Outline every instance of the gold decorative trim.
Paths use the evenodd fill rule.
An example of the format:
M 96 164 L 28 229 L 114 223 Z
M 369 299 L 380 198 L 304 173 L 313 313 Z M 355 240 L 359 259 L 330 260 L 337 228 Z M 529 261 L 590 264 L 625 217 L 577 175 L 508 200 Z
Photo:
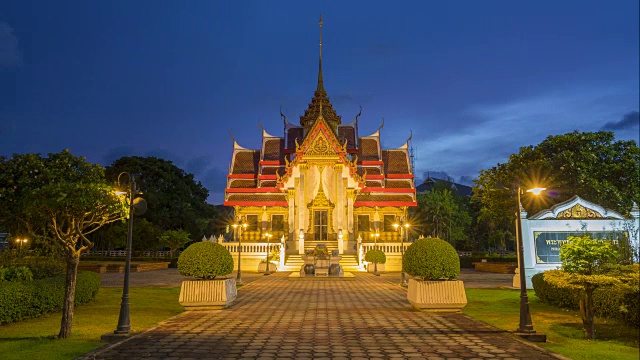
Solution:
M 592 209 L 587 208 L 580 204 L 577 204 L 572 207 L 559 213 L 556 218 L 561 219 L 594 219 L 603 218 L 603 216 L 598 212 Z
M 333 210 L 335 206 L 327 197 L 323 189 L 322 182 L 320 182 L 319 190 L 316 196 L 307 206 L 309 214 L 309 226 L 306 233 L 313 234 L 313 216 L 314 210 L 327 210 L 327 228 L 329 234 L 335 233 L 332 222 L 333 214 Z

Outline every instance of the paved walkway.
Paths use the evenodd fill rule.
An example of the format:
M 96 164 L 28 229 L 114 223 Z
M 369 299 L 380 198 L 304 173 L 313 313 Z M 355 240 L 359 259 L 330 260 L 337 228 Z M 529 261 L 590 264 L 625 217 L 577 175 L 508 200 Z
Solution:
M 162 287 L 179 287 L 183 280 L 189 280 L 188 277 L 181 276 L 175 268 L 137 273 L 131 273 L 130 284 L 131 287 L 149 286 Z M 461 273 L 459 279 L 463 281 L 466 288 L 489 288 L 512 287 L 512 282 L 513 274 L 500 274 L 484 272 L 480 272 L 472 269 L 461 269 Z M 123 287 L 124 273 L 101 273 L 102 282 L 101 286 L 106 287 Z M 259 274 L 254 272 L 243 271 L 242 276 L 245 284 L 263 277 L 263 274 Z M 381 277 L 391 282 L 396 283 L 400 283 L 400 272 L 383 273 Z M 235 271 L 231 276 L 235 276 Z
M 192 278 L 183 276 L 179 274 L 176 268 L 167 269 L 143 272 L 134 272 L 130 273 L 130 287 L 137 287 L 148 286 L 157 287 L 180 287 L 183 280 L 192 280 Z M 122 287 L 124 280 L 124 273 L 104 273 L 100 276 L 102 280 L 101 287 Z M 242 271 L 242 275 L 243 283 L 246 284 L 263 277 L 262 273 Z M 230 276 L 236 277 L 235 270 Z
M 239 289 L 237 301 L 229 309 L 214 311 L 185 312 L 161 324 L 156 328 L 131 338 L 124 342 L 103 348 L 87 355 L 86 359 L 216 359 L 220 358 L 289 359 L 333 358 L 342 359 L 410 358 L 444 359 L 555 359 L 550 352 L 527 344 L 503 331 L 496 329 L 462 314 L 437 314 L 414 311 L 406 299 L 406 291 L 384 279 L 367 274 L 358 274 L 356 281 L 291 281 L 286 278 L 287 272 L 259 279 Z

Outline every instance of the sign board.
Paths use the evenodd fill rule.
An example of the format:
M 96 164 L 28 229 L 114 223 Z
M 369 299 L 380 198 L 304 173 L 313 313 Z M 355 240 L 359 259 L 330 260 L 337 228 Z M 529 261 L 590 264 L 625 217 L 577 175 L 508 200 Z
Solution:
M 616 212 L 575 196 L 570 199 L 538 213 L 528 218 L 525 211 L 521 211 L 525 271 L 527 288 L 532 288 L 531 277 L 536 274 L 544 271 L 559 268 L 561 264 L 559 253 L 561 246 L 568 241 L 568 236 L 579 236 L 587 234 L 594 238 L 611 241 L 620 246 L 625 246 L 631 249 L 637 262 L 639 244 L 638 237 L 638 230 L 640 226 L 640 210 L 635 205 L 629 217 L 625 217 Z M 519 280 L 514 278 L 514 286 L 519 286 Z

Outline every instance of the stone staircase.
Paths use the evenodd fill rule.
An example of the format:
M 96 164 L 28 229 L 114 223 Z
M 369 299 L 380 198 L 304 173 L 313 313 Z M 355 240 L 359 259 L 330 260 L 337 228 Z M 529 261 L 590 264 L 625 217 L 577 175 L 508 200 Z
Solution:
M 316 241 L 305 240 L 304 246 L 305 252 L 309 250 L 311 250 L 315 249 L 316 245 L 321 244 L 325 244 L 328 250 L 330 251 L 334 250 L 338 250 L 338 241 L 336 240 L 332 241 L 328 241 L 324 240 Z
M 304 263 L 301 255 L 296 254 L 294 255 L 287 255 L 285 258 L 285 265 L 281 271 L 299 271 Z M 340 264 L 344 271 L 352 272 L 356 272 L 360 271 L 358 264 L 357 255 L 343 255 Z

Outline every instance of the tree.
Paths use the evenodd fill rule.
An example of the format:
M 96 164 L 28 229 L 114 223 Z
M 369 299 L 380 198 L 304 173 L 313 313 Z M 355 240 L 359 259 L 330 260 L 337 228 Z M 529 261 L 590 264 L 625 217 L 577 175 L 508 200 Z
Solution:
M 188 232 L 193 239 L 198 239 L 203 237 L 207 228 L 211 219 L 218 219 L 218 214 L 214 206 L 206 202 L 210 192 L 200 183 L 194 180 L 194 176 L 177 167 L 170 161 L 154 157 L 122 157 L 106 168 L 106 176 L 110 181 L 115 182 L 119 174 L 126 171 L 133 175 L 148 204 L 147 212 L 143 215 L 145 219 L 164 230 L 170 230 L 183 229 Z
M 516 188 L 520 186 L 525 189 L 537 186 L 547 187 L 547 191 L 542 194 L 541 201 L 535 201 L 533 197 L 523 196 L 522 201 L 527 211 L 532 214 L 549 207 L 553 203 L 565 201 L 576 194 L 590 201 L 626 214 L 631 210 L 633 202 L 640 203 L 640 185 L 638 178 L 640 171 L 640 150 L 636 141 L 615 141 L 614 133 L 605 131 L 580 133 L 576 131 L 569 134 L 550 136 L 536 146 L 521 147 L 519 153 L 511 155 L 507 163 L 500 164 L 487 170 L 481 170 L 473 190 L 473 201 L 480 204 L 479 223 L 490 233 L 497 229 L 512 229 L 515 220 Z
M 592 341 L 595 337 L 593 299 L 593 291 L 600 287 L 623 286 L 638 286 L 637 270 L 631 266 L 623 267 L 614 265 L 618 253 L 611 242 L 594 239 L 587 235 L 578 237 L 572 236 L 568 237 L 569 242 L 560 247 L 560 258 L 562 262 L 562 270 L 552 270 L 544 273 L 544 279 L 551 284 L 559 287 L 572 288 L 581 293 L 580 307 L 586 338 Z
M 160 235 L 163 233 L 161 229 L 144 218 L 136 218 L 134 222 L 132 241 L 132 251 L 139 252 L 157 249 L 160 245 Z M 93 238 L 97 248 L 118 248 L 122 249 L 126 248 L 128 232 L 128 223 L 125 221 L 120 221 L 106 226 Z
M 438 238 L 445 239 L 452 244 L 468 239 L 469 234 L 469 227 L 471 223 L 471 217 L 467 208 L 465 198 L 455 195 L 450 189 L 433 189 L 418 195 L 418 208 L 417 213 L 422 225 L 424 232 Z
M 189 237 L 189 233 L 183 230 L 166 230 L 160 237 L 160 245 L 170 248 L 172 258 L 175 252 L 175 251 L 183 247 L 191 241 Z
M 59 338 L 66 338 L 70 336 L 74 311 L 77 269 L 81 254 L 91 248 L 93 243 L 86 237 L 106 224 L 120 220 L 126 215 L 126 201 L 116 195 L 112 187 L 107 185 L 104 175 L 104 169 L 99 165 L 86 162 L 84 158 L 73 156 L 67 149 L 57 154 L 49 154 L 44 158 L 38 154 L 13 155 L 10 159 L 0 158 L 0 206 L 2 217 L 27 231 L 31 236 L 57 243 L 62 249 L 67 266 L 65 288 L 65 296 Z

